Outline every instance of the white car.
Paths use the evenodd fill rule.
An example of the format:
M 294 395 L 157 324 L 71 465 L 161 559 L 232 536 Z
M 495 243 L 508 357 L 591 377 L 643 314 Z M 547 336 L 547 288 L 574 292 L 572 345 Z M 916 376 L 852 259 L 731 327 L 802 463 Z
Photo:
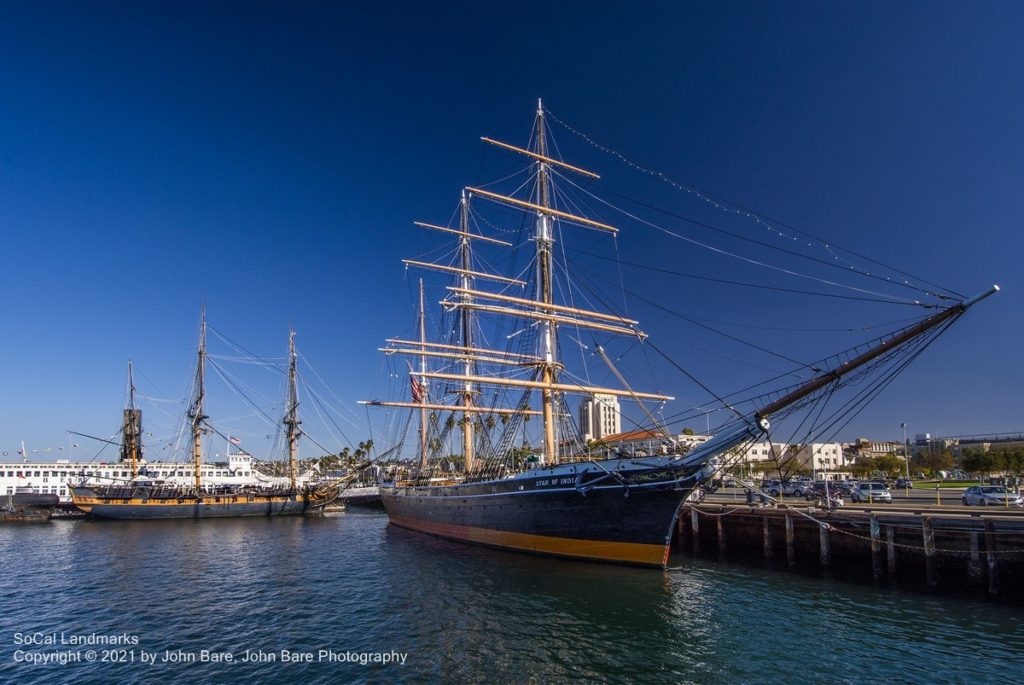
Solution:
M 1010 492 L 1002 486 L 972 486 L 965 490 L 961 502 L 965 506 L 975 505 L 986 506 L 1015 506 L 1020 507 L 1024 506 L 1024 499 L 1021 495 Z
M 884 483 L 878 482 L 859 482 L 854 488 L 851 495 L 851 500 L 856 503 L 866 503 L 881 502 L 892 503 L 892 498 L 891 493 Z

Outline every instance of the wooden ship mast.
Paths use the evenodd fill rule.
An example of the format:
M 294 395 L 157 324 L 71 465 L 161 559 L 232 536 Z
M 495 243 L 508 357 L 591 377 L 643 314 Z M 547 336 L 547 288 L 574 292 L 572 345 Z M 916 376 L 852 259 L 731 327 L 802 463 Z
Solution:
M 201 474 L 202 450 L 202 436 L 204 432 L 203 423 L 208 417 L 203 414 L 203 406 L 205 398 L 206 329 L 205 304 L 201 316 L 201 324 L 194 397 L 188 415 L 191 422 L 191 429 L 194 475 L 194 485 L 198 495 L 202 485 Z
M 300 432 L 299 426 L 301 422 L 298 415 L 297 380 L 297 355 L 295 345 L 295 332 L 290 330 L 289 339 L 289 364 L 287 410 L 283 422 L 287 429 L 286 435 L 288 446 L 290 486 L 293 492 L 297 490 L 297 451 Z
M 429 403 L 425 391 L 413 403 L 372 401 L 363 404 L 399 407 L 420 407 L 422 417 L 427 409 L 460 412 L 466 473 L 474 471 L 474 416 L 481 413 L 542 415 L 543 425 L 543 462 L 558 463 L 558 406 L 561 393 L 602 394 L 661 401 L 674 399 L 668 395 L 559 382 L 558 326 L 565 325 L 642 338 L 647 336 L 636 328 L 638 322 L 624 317 L 558 304 L 554 302 L 553 255 L 555 221 L 563 221 L 615 235 L 616 227 L 553 208 L 551 196 L 551 169 L 555 167 L 595 179 L 598 175 L 548 156 L 543 102 L 537 104 L 534 150 L 524 149 L 486 137 L 481 138 L 484 142 L 529 158 L 536 166 L 537 184 L 530 202 L 469 186 L 461 192 L 459 229 L 414 221 L 420 227 L 459 236 L 459 266 L 450 266 L 408 259 L 402 261 L 407 266 L 432 269 L 458 276 L 458 286 L 448 286 L 452 298 L 440 301 L 444 307 L 459 310 L 459 345 L 426 342 L 423 331 L 421 286 L 420 340 L 416 342 L 394 338 L 380 351 L 420 356 L 420 370 L 409 372 L 426 382 L 434 379 L 458 384 L 461 403 Z M 534 240 L 536 247 L 536 290 L 532 299 L 481 290 L 475 285 L 478 280 L 509 286 L 526 287 L 524 281 L 474 269 L 471 258 L 471 240 L 510 247 L 512 243 L 469 231 L 469 205 L 473 195 L 535 215 Z M 529 355 L 477 347 L 473 338 L 473 311 L 538 321 L 540 332 L 536 353 Z M 541 392 L 541 410 L 488 408 L 476 405 L 477 385 L 536 390 Z M 477 374 L 477 363 L 534 367 L 534 379 L 519 379 Z M 427 371 L 425 361 L 430 357 L 454 359 L 462 363 L 461 373 Z M 426 465 L 425 424 L 421 418 L 421 467 Z

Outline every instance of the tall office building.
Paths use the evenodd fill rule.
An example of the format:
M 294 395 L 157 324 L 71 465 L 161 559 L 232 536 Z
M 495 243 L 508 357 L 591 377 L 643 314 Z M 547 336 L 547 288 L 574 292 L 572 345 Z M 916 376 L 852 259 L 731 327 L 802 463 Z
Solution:
M 607 436 L 621 433 L 621 422 L 619 402 L 615 395 L 593 394 L 591 398 L 583 401 L 580 408 L 580 428 L 584 441 L 599 440 Z

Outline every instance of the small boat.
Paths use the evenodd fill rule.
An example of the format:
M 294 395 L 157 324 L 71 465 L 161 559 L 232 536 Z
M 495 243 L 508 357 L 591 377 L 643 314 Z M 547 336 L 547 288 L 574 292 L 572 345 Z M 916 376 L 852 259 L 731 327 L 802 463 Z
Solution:
M 4 496 L 0 502 L 0 521 L 9 522 L 45 522 L 50 520 L 53 511 L 59 500 L 58 495 L 39 493 L 34 488 L 26 487 L 18 487 L 13 494 Z

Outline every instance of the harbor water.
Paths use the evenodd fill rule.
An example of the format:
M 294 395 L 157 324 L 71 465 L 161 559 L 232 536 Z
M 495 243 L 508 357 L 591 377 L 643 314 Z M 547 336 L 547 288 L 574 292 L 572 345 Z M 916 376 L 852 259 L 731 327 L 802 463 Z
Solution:
M 162 683 L 511 682 L 816 683 L 1011 683 L 1024 679 L 1024 612 L 1017 606 L 869 587 L 843 581 L 679 556 L 666 572 L 539 558 L 462 545 L 391 527 L 382 513 L 352 510 L 338 516 L 207 521 L 77 522 L 3 526 L 0 534 L 5 561 L 0 586 L 0 682 L 20 684 L 142 682 Z

